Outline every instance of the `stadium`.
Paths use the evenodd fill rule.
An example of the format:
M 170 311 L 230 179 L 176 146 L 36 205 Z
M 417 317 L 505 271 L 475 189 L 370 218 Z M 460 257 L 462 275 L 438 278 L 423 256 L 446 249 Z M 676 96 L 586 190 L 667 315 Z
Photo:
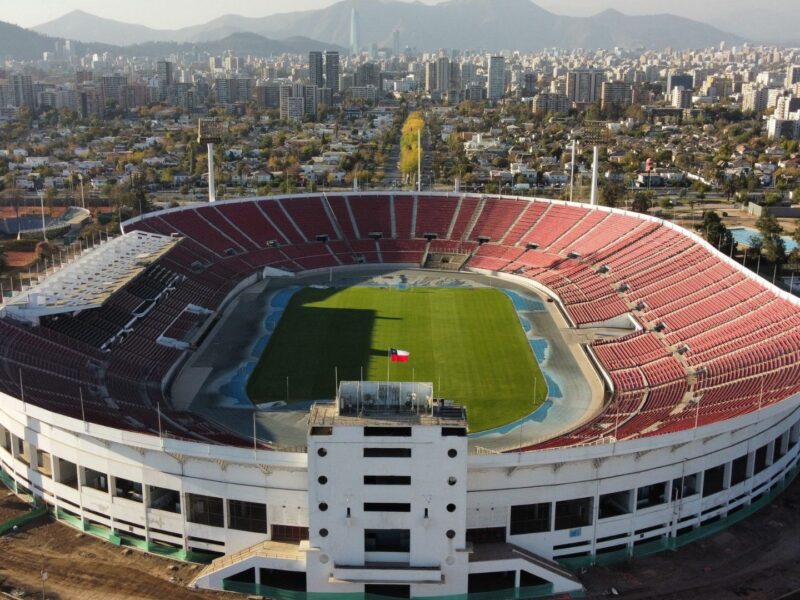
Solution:
M 4 482 L 44 503 L 57 519 L 117 544 L 205 564 L 194 586 L 290 599 L 388 597 L 509 598 L 581 593 L 575 570 L 677 548 L 733 524 L 769 503 L 797 475 L 800 432 L 800 315 L 798 300 L 721 254 L 694 233 L 652 216 L 562 201 L 451 193 L 357 192 L 251 198 L 165 209 L 124 223 L 124 234 L 83 252 L 31 288 L 5 299 L 0 320 L 0 463 Z

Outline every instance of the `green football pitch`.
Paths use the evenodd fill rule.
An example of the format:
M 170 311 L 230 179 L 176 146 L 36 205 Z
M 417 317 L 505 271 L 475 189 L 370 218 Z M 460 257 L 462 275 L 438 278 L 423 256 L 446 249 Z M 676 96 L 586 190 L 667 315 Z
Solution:
M 334 398 L 336 370 L 340 380 L 358 380 L 363 373 L 364 380 L 428 381 L 433 383 L 435 395 L 467 405 L 470 431 L 481 431 L 509 423 L 530 413 L 546 399 L 546 385 L 510 299 L 501 291 L 493 289 L 412 288 L 408 290 L 353 287 L 344 289 L 302 289 L 293 296 L 248 383 L 249 397 L 256 403 L 280 400 L 298 401 Z M 399 348 L 410 352 L 409 363 L 389 363 L 388 348 Z

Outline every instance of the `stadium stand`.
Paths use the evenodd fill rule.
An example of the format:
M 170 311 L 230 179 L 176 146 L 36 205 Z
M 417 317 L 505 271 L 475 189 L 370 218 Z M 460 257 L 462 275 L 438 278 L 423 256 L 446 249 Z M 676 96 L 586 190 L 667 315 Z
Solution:
M 657 221 L 613 211 L 563 203 L 495 197 L 394 193 L 287 197 L 228 202 L 162 211 L 127 224 L 127 234 L 139 230 L 181 240 L 93 310 L 45 317 L 37 327 L 8 317 L 0 319 L 0 389 L 65 414 L 115 426 L 154 431 L 160 426 L 170 435 L 225 443 L 248 444 L 223 428 L 184 412 L 172 410 L 162 382 L 184 351 L 160 344 L 157 339 L 169 328 L 177 336 L 193 327 L 196 317 L 185 311 L 189 303 L 216 312 L 239 281 L 265 266 L 293 272 L 366 262 L 420 264 L 428 252 L 468 254 L 465 266 L 521 276 L 549 288 L 574 327 L 601 325 L 615 318 L 629 318 L 640 330 L 621 338 L 593 343 L 590 348 L 614 385 L 602 413 L 572 431 L 530 448 L 550 448 L 655 435 L 722 420 L 780 401 L 800 391 L 800 317 L 797 307 L 682 231 Z M 381 240 L 369 239 L 370 232 L 382 232 Z M 426 233 L 438 237 L 429 243 Z

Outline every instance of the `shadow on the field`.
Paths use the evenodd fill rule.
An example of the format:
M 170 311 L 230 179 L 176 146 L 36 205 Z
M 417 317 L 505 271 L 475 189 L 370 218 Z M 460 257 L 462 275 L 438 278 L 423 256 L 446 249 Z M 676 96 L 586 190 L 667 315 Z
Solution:
M 328 290 L 314 290 L 314 300 L 291 304 L 281 319 L 266 350 L 260 360 L 249 386 L 250 396 L 260 402 L 279 400 L 291 402 L 333 398 L 335 394 L 335 383 L 338 371 L 338 380 L 358 380 L 363 372 L 365 377 L 370 360 L 376 353 L 371 346 L 372 335 L 378 319 L 375 310 L 322 308 L 307 305 L 322 298 Z

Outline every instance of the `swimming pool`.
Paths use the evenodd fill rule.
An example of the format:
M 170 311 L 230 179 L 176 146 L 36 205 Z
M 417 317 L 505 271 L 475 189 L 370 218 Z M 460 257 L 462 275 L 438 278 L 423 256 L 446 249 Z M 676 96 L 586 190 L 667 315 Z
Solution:
M 755 229 L 744 227 L 739 227 L 735 228 L 730 228 L 731 233 L 735 241 L 739 244 L 748 245 L 749 247 L 751 237 L 761 239 L 761 234 Z M 785 244 L 785 249 L 787 253 L 797 248 L 798 246 L 790 236 L 782 236 Z

